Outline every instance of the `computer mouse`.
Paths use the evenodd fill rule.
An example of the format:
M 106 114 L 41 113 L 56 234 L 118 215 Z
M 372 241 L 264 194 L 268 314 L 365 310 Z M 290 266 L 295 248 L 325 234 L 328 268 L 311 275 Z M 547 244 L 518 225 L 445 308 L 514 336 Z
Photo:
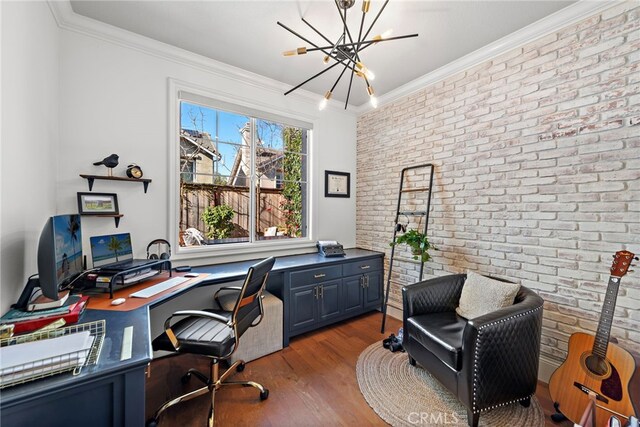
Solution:
M 111 305 L 118 305 L 122 304 L 127 300 L 124 298 L 116 298 L 118 299 L 114 299 L 111 303 Z
M 184 275 L 184 277 L 195 278 L 193 277 L 197 277 L 200 275 L 197 273 L 188 273 Z

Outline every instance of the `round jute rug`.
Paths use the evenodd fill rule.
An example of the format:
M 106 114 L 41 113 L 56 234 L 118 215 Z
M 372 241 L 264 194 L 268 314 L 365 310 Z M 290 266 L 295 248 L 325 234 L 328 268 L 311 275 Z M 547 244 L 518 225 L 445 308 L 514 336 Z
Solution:
M 364 350 L 357 361 L 356 372 L 360 389 L 366 401 L 381 418 L 393 426 L 467 426 L 466 409 L 456 398 L 425 370 L 418 366 L 414 367 L 409 364 L 407 354 L 400 352 L 393 353 L 382 347 L 381 343 L 375 343 Z M 536 398 L 533 397 L 529 409 L 515 403 L 480 414 L 479 425 L 487 427 L 536 426 L 544 426 L 544 414 Z

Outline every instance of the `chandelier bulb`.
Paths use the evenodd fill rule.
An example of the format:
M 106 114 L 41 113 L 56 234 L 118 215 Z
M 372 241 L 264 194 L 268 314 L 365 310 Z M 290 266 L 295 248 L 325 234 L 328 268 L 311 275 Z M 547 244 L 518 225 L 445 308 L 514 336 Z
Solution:
M 319 110 L 323 110 L 326 108 L 328 101 L 331 97 L 332 96 L 332 92 L 331 91 L 327 91 L 322 99 L 319 104 Z
M 294 50 L 291 50 L 283 52 L 283 55 L 286 56 L 291 56 L 302 55 L 307 53 L 307 48 L 305 47 L 301 47 Z
M 378 107 L 378 101 L 374 94 L 370 95 L 370 102 L 374 109 Z
M 375 36 L 371 39 L 376 43 L 390 37 L 393 31 L 394 30 L 390 29 L 380 34 Z
M 364 73 L 368 80 L 373 80 L 375 79 L 375 75 L 371 70 L 367 69 L 365 69 Z

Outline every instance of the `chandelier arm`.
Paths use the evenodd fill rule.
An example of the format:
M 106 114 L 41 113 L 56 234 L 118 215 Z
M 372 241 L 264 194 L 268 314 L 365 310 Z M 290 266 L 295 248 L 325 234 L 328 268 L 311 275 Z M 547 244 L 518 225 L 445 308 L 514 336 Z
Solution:
M 388 41 L 398 40 L 401 39 L 417 37 L 419 34 L 417 33 L 411 34 L 391 37 L 378 40 L 371 39 L 369 40 L 364 40 L 360 43 L 365 47 L 367 47 L 373 44 Z M 305 50 L 308 52 L 316 51 L 318 50 L 329 49 L 334 46 L 324 46 L 320 47 L 309 48 Z M 346 43 L 344 44 L 340 44 L 336 47 L 343 48 L 357 45 L 357 43 Z
M 390 0 L 386 0 L 385 2 L 372 22 L 368 30 L 363 38 L 364 40 L 367 37 L 373 28 L 373 27 L 377 21 L 382 12 L 385 8 L 389 1 Z
M 355 47 L 356 52 L 358 52 L 361 45 L 361 43 L 363 39 L 361 38 L 366 14 L 366 13 L 363 9 L 362 14 L 362 16 L 359 31 L 356 48 Z
M 301 17 L 301 20 L 309 27 L 328 43 L 332 45 L 331 48 L 329 57 L 334 52 L 336 48 L 340 43 L 343 40 L 344 34 L 334 43 L 324 35 L 312 25 L 303 17 Z
M 277 24 L 301 39 L 314 47 L 313 49 L 314 51 L 319 50 L 336 61 L 336 63 L 341 63 L 342 61 L 336 58 L 332 57 L 330 53 L 325 50 L 331 47 L 319 47 L 315 44 L 309 40 L 299 34 L 285 25 L 278 21 Z M 354 63 L 354 66 L 350 67 L 355 72 L 355 65 L 356 61 L 353 58 L 347 57 L 349 61 Z M 310 49 L 306 49 L 307 53 Z
M 277 24 L 288 31 L 293 34 L 307 43 L 311 45 L 315 48 L 318 48 L 318 46 L 312 42 L 296 32 L 285 25 L 278 21 L 277 20 Z M 322 49 L 324 48 L 320 48 L 318 49 Z
M 330 91 L 330 92 L 334 92 L 333 91 L 341 79 L 348 68 L 345 64 L 345 66 L 343 70 L 336 81 L 335 82 Z M 352 75 L 354 74 L 352 73 L 351 73 Z
M 345 110 L 347 109 L 352 85 L 353 80 L 355 73 L 351 73 L 347 96 L 345 103 Z
M 348 37 L 351 44 L 353 44 L 353 39 L 350 33 L 349 29 L 347 25 L 346 20 L 347 9 L 344 9 L 344 17 L 341 11 L 341 9 L 337 1 L 338 0 L 334 0 L 334 2 L 337 8 L 342 21 L 344 26 L 344 30 L 346 31 Z M 355 50 L 355 56 L 358 62 L 360 61 L 357 50 L 356 52 Z
M 292 92 L 299 88 L 305 84 L 335 67 L 340 64 L 345 65 L 346 68 L 346 66 L 343 61 L 339 61 L 328 67 L 319 72 L 301 83 L 284 93 L 284 95 L 287 95 Z
M 332 45 L 337 45 L 339 43 L 336 43 L 334 44 L 331 40 L 326 37 L 318 30 L 313 26 L 303 17 L 301 17 L 301 20 L 308 26 L 328 43 Z

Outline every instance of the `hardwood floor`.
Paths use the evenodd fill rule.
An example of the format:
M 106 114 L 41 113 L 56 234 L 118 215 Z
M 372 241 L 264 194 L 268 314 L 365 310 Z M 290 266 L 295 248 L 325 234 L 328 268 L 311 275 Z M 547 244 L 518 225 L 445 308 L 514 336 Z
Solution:
M 223 388 L 217 392 L 215 403 L 215 420 L 217 426 L 347 426 L 362 425 L 381 426 L 386 425 L 368 405 L 360 393 L 356 378 L 355 367 L 359 355 L 369 345 L 384 338 L 401 327 L 401 322 L 393 318 L 388 319 L 386 335 L 380 334 L 381 313 L 372 313 L 294 338 L 288 348 L 247 364 L 245 371 L 233 375 L 233 380 L 248 379 L 264 384 L 271 391 L 268 400 L 260 401 L 258 391 L 253 388 Z M 163 402 L 188 390 L 201 386 L 193 377 L 188 385 L 182 385 L 180 379 L 189 367 L 196 367 L 207 373 L 208 363 L 205 359 L 186 355 L 158 359 L 152 363 L 151 375 L 147 382 L 147 414 L 151 415 Z M 184 402 L 167 411 L 160 421 L 160 426 L 205 426 L 209 403 L 208 397 L 202 396 L 189 402 Z M 572 426 L 572 423 L 555 424 L 548 418 L 553 411 L 546 384 L 540 382 L 536 395 L 541 403 L 547 417 L 546 426 Z

